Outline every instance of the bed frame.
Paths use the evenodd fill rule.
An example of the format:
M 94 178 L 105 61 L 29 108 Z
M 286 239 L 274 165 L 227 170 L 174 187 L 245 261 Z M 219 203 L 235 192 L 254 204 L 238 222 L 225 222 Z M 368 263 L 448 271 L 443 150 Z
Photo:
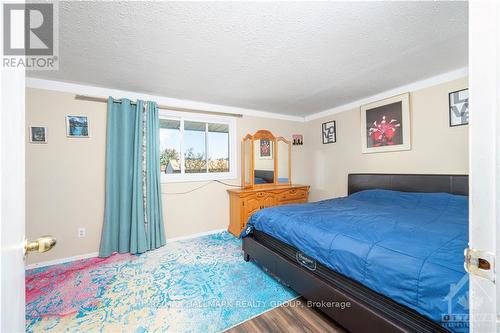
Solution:
M 322 311 L 350 332 L 418 332 L 422 333 L 441 332 L 449 332 L 445 328 L 421 315 L 415 311 L 392 300 L 370 289 L 355 281 L 329 269 L 292 247 L 262 232 L 254 231 L 251 235 L 243 238 L 244 261 L 254 261 L 266 271 L 313 303 L 314 306 Z M 348 174 L 348 193 L 351 194 L 362 190 L 378 188 L 412 192 L 444 192 L 461 195 L 468 195 L 468 175 L 367 174 Z M 350 307 L 345 306 L 350 303 Z

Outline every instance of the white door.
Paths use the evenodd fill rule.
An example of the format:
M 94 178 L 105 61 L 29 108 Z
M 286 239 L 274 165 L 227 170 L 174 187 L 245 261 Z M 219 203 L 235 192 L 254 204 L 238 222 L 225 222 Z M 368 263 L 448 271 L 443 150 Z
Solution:
M 499 61 L 500 51 L 499 33 L 500 5 L 495 1 L 471 1 L 469 7 L 469 95 L 470 123 L 469 127 L 470 145 L 470 205 L 469 248 L 479 252 L 471 253 L 482 268 L 476 270 L 479 275 L 469 274 L 470 315 L 471 333 L 482 332 L 500 332 L 498 320 L 500 295 L 498 285 L 500 278 L 497 270 L 495 274 L 495 259 L 500 249 L 499 225 L 500 211 L 500 124 L 499 91 L 500 65 Z M 481 257 L 486 261 L 477 261 Z
M 25 327 L 25 270 L 23 258 L 25 226 L 25 113 L 24 105 L 25 101 L 25 75 L 24 70 L 7 70 L 1 69 L 1 83 L 0 151 L 1 190 L 0 194 L 1 230 L 1 281 L 0 296 L 1 300 L 0 317 L 0 332 L 23 332 Z

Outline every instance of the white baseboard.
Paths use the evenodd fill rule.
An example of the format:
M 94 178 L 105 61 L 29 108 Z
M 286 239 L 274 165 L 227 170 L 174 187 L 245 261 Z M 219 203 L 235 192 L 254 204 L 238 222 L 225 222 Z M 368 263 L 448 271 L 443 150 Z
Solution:
M 173 242 L 190 239 L 192 238 L 196 238 L 213 234 L 222 232 L 227 230 L 225 227 L 224 229 L 210 230 L 212 231 L 203 232 L 189 235 L 185 236 L 171 238 L 167 238 L 167 244 L 171 242 Z
M 98 252 L 94 252 L 92 253 L 84 254 L 70 257 L 51 260 L 32 264 L 26 265 L 25 268 L 27 270 L 42 267 L 59 264 L 61 264 L 73 261 L 91 258 L 97 257 L 98 256 Z
M 32 264 L 26 265 L 25 268 L 27 270 L 36 268 L 65 263 L 78 260 L 93 258 L 98 256 L 98 252 L 94 252 L 92 253 L 84 254 L 70 257 L 51 260 Z M 171 238 L 167 238 L 167 244 L 173 242 L 195 238 L 196 238 L 226 231 L 226 229 L 216 229 L 218 230 L 213 230 L 205 232 L 198 233 L 185 236 Z

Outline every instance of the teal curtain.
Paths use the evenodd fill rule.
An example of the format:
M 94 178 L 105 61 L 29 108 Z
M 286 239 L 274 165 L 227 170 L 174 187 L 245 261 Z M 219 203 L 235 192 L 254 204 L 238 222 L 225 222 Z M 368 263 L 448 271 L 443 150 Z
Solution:
M 161 199 L 161 188 L 159 162 L 159 121 L 157 104 L 153 102 L 145 102 L 138 100 L 135 104 L 126 98 L 116 102 L 111 96 L 108 100 L 106 161 L 106 190 L 104 223 L 101 238 L 99 257 L 107 257 L 115 252 L 124 253 L 129 252 L 135 254 L 142 253 L 165 245 L 165 238 Z

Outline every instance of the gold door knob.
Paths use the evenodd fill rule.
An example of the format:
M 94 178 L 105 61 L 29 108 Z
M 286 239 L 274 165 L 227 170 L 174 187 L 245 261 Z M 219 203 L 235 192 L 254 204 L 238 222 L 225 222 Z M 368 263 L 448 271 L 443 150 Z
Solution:
M 56 239 L 52 236 L 43 236 L 34 241 L 30 242 L 26 239 L 24 249 L 25 254 L 36 251 L 40 253 L 48 251 L 53 248 L 56 244 Z

